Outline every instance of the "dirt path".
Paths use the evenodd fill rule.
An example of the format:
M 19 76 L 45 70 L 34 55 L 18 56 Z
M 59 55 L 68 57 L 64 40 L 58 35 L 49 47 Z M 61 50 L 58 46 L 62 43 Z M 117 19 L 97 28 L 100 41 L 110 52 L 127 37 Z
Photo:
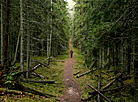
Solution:
M 73 77 L 73 68 L 72 68 L 75 63 L 75 58 L 73 57 L 74 58 L 70 58 L 65 61 L 65 66 L 63 78 L 63 83 L 65 84 L 66 88 L 65 94 L 63 96 L 59 97 L 60 101 L 61 102 L 81 102 L 80 94 L 81 96 L 80 92 L 79 85 L 75 79 Z M 69 42 L 70 49 L 72 46 Z M 70 40 L 71 42 L 71 39 Z

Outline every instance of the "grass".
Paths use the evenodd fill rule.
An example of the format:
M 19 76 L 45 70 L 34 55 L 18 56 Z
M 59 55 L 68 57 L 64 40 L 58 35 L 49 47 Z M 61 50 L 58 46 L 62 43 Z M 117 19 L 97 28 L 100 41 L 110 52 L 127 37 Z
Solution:
M 49 68 L 42 66 L 41 66 L 34 71 L 37 73 L 42 75 L 47 79 L 42 79 L 35 77 L 31 75 L 32 78 L 30 79 L 37 80 L 54 80 L 55 82 L 54 84 L 50 84 L 36 83 L 31 82 L 27 83 L 21 83 L 23 84 L 41 91 L 55 96 L 57 97 L 53 97 L 47 98 L 37 95 L 32 94 L 31 96 L 29 95 L 21 95 L 21 97 L 20 99 L 18 95 L 12 95 L 12 97 L 6 96 L 0 96 L 0 98 L 2 101 L 6 100 L 4 101 L 12 102 L 16 101 L 23 102 L 27 101 L 32 102 L 56 102 L 56 98 L 57 100 L 59 96 L 63 96 L 63 95 L 65 91 L 65 87 L 62 80 L 63 80 L 64 67 L 64 63 L 62 62 L 51 62 L 50 66 L 49 67 L 51 68 Z M 63 52 L 59 55 L 56 57 L 52 59 L 56 60 L 65 60 L 69 58 L 68 51 L 64 51 L 66 52 Z M 40 56 L 36 57 L 32 57 L 32 60 L 37 60 L 41 62 L 42 63 L 44 63 L 46 58 L 44 55 L 44 57 Z M 33 61 L 32 66 L 36 65 Z
M 13 97 L 4 96 L 0 96 L 0 98 L 3 102 L 4 100 L 7 101 L 12 102 L 16 101 L 23 102 L 21 101 L 39 102 L 57 102 L 57 100 L 56 100 L 58 97 L 63 95 L 65 91 L 65 87 L 62 80 L 63 80 L 64 67 L 64 63 L 62 62 L 51 62 L 50 67 L 51 68 L 44 67 L 42 66 L 38 68 L 35 72 L 44 76 L 45 78 L 46 76 L 46 80 L 53 80 L 56 82 L 53 84 L 33 83 L 32 82 L 28 83 L 22 83 L 24 84 L 31 87 L 35 88 L 49 94 L 54 95 L 57 97 L 46 98 L 38 95 L 30 94 L 22 96 L 22 98 L 18 98 L 20 97 L 16 95 L 13 95 Z M 88 87 L 88 83 L 97 89 L 97 84 L 98 80 L 97 75 L 98 75 L 98 71 L 94 71 L 94 72 L 87 75 L 85 75 L 79 78 L 76 78 L 76 76 L 74 76 L 79 84 L 80 90 L 81 88 L 81 94 L 82 92 L 81 98 L 85 98 L 88 96 L 88 92 L 93 92 L 93 90 L 92 89 Z M 126 89 L 124 89 L 118 92 L 110 92 L 104 93 L 104 95 L 114 102 L 134 102 L 133 89 L 129 88 Z M 83 55 L 80 53 L 78 49 L 73 48 L 74 55 L 76 62 L 83 62 L 81 63 L 76 63 L 73 67 L 73 73 L 75 73 L 80 70 L 81 71 L 78 75 L 83 73 L 87 71 L 89 71 L 89 69 L 85 66 L 84 61 L 85 60 Z M 108 71 L 104 69 L 101 70 L 101 88 L 111 81 L 108 80 L 115 76 L 111 67 L 111 70 L 108 70 Z M 63 52 L 59 55 L 56 57 L 52 59 L 56 60 L 65 60 L 69 58 L 68 49 L 67 51 Z M 33 57 L 32 60 L 38 60 L 42 62 L 40 63 L 44 63 L 47 60 L 43 60 L 47 58 L 46 57 L 42 57 L 41 56 L 37 57 Z M 124 84 L 134 83 L 134 78 L 131 78 L 131 79 L 124 81 L 123 80 Z M 109 88 L 114 88 L 119 86 L 122 84 L 116 82 Z M 97 100 L 97 97 L 95 96 L 90 100 Z M 40 80 L 40 78 L 34 78 L 32 79 L 39 80 Z M 101 97 L 102 102 L 106 101 L 102 98 Z M 32 63 L 32 65 L 35 65 L 35 63 Z
M 99 71 L 95 71 L 87 75 L 85 75 L 79 78 L 76 78 L 77 74 L 76 76 L 74 76 L 79 84 L 80 90 L 81 88 L 81 94 L 82 92 L 81 98 L 85 98 L 88 97 L 88 92 L 95 92 L 90 88 L 88 87 L 88 83 L 89 84 L 96 88 L 97 90 L 98 80 L 98 76 L 97 78 L 98 72 Z M 132 88 L 127 88 L 129 89 L 123 89 L 118 92 L 110 92 L 104 93 L 104 95 L 114 102 L 132 102 L 134 101 L 133 90 Z M 108 71 L 104 69 L 101 69 L 101 88 L 107 84 L 111 81 L 113 80 L 108 80 L 115 76 L 112 70 L 112 67 L 110 71 L 109 69 Z M 73 66 L 74 72 L 72 73 L 75 73 L 80 70 L 81 71 L 78 75 L 88 71 L 89 71 L 88 67 L 87 69 L 84 63 L 77 63 Z M 75 60 L 77 61 L 84 62 L 84 56 L 80 54 L 78 49 L 73 49 L 74 51 Z M 131 79 L 124 81 L 123 81 L 125 85 L 127 84 L 131 84 L 134 83 L 134 78 L 131 78 Z M 120 86 L 122 85 L 118 82 L 116 82 L 109 88 L 115 88 Z M 97 99 L 97 97 L 95 96 L 93 97 L 92 97 L 91 101 L 96 101 Z M 101 100 L 102 102 L 106 102 L 105 101 L 102 97 Z

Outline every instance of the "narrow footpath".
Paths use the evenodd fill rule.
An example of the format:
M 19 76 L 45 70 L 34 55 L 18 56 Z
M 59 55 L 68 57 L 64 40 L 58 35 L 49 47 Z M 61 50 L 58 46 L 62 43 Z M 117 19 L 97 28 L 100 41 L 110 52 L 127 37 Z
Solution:
M 81 95 L 78 82 L 74 79 L 76 78 L 73 78 L 73 66 L 75 63 L 75 59 L 73 55 L 73 58 L 70 58 L 65 61 L 65 66 L 63 78 L 63 82 L 66 87 L 66 90 L 64 95 L 60 97 L 59 98 L 60 102 L 81 102 L 81 98 L 80 97 Z M 71 50 L 72 46 L 71 43 L 69 43 L 70 48 Z M 71 38 L 70 41 L 71 42 Z

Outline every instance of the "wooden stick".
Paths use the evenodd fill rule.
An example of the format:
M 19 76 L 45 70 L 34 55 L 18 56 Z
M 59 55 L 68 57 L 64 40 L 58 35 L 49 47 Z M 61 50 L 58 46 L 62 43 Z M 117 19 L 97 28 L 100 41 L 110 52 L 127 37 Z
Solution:
M 106 100 L 109 102 L 111 102 L 109 99 L 96 89 L 92 86 L 88 84 L 88 86 L 94 90 L 99 94 Z
M 81 71 L 80 70 L 75 73 L 72 75 L 76 75 L 80 73 Z
M 39 77 L 45 79 L 46 79 L 44 76 L 39 74 L 35 72 L 32 72 L 31 74 L 37 77 Z
M 103 66 L 101 66 L 101 67 L 90 70 L 82 74 L 77 76 L 77 78 L 78 78 L 90 73 L 90 72 L 95 71 L 102 68 L 106 66 L 107 64 Z

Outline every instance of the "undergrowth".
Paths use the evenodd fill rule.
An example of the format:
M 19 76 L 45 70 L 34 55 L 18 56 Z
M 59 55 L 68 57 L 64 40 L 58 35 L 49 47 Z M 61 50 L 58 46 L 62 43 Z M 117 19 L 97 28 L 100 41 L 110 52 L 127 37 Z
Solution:
M 42 75 L 47 79 L 41 79 L 37 77 L 35 77 L 31 75 L 30 75 L 29 79 L 36 80 L 53 80 L 56 82 L 53 84 L 49 84 L 39 83 L 29 82 L 27 83 L 23 82 L 21 83 L 29 87 L 33 88 L 37 90 L 42 90 L 40 91 L 48 94 L 52 95 L 56 96 L 54 97 L 47 98 L 45 97 L 33 94 L 29 95 L 31 94 L 25 95 L 16 95 L 12 94 L 8 95 L 10 94 L 0 96 L 1 101 L 5 101 L 12 102 L 14 101 L 23 102 L 27 101 L 26 102 L 56 102 L 58 98 L 58 97 L 63 95 L 65 91 L 65 87 L 62 80 L 63 80 L 64 67 L 64 63 L 62 62 L 51 62 L 49 68 L 42 66 L 41 66 L 34 71 L 37 73 Z M 44 63 L 45 63 L 46 59 L 45 61 L 46 57 L 45 56 L 41 57 L 43 56 L 36 56 L 31 58 L 33 59 L 31 60 L 37 60 L 37 62 L 32 62 L 32 67 L 39 63 L 39 62 Z M 54 60 L 65 60 L 69 58 L 68 51 L 64 51 L 66 52 L 59 53 L 61 54 L 54 58 L 52 59 Z M 25 66 L 26 68 L 26 65 Z
M 74 71 L 72 72 L 75 73 L 79 71 L 80 71 L 80 73 L 76 75 L 74 75 L 74 76 L 79 84 L 80 90 L 81 88 L 81 94 L 82 92 L 81 98 L 84 99 L 88 97 L 90 95 L 87 93 L 91 92 L 94 92 L 94 90 L 92 90 L 89 86 L 88 88 L 88 84 L 92 85 L 93 87 L 97 89 L 98 85 L 98 71 L 93 71 L 95 72 L 90 73 L 79 78 L 76 78 L 76 76 L 81 74 L 90 70 L 90 69 L 85 66 L 84 61 L 84 56 L 81 54 L 80 53 L 78 49 L 72 49 L 74 50 L 74 54 L 76 62 L 78 62 L 79 61 L 83 63 L 76 63 L 73 67 Z M 110 91 L 103 94 L 107 97 L 107 98 L 114 102 L 133 102 L 134 100 L 134 92 L 133 88 L 134 78 L 132 74 L 132 78 L 122 82 L 125 84 L 123 85 L 132 84 L 132 87 L 124 88 L 120 90 L 114 92 L 110 92 Z M 114 77 L 115 77 L 114 73 L 113 72 L 113 68 L 110 68 L 110 70 L 102 69 L 101 70 L 101 89 L 110 82 L 113 80 L 109 80 Z M 117 82 L 114 82 L 112 86 L 109 87 L 109 89 L 117 88 L 118 87 L 123 86 L 120 82 L 116 81 Z M 96 95 L 92 97 L 89 101 L 97 101 L 97 95 Z M 101 102 L 105 102 L 105 101 L 101 96 Z

